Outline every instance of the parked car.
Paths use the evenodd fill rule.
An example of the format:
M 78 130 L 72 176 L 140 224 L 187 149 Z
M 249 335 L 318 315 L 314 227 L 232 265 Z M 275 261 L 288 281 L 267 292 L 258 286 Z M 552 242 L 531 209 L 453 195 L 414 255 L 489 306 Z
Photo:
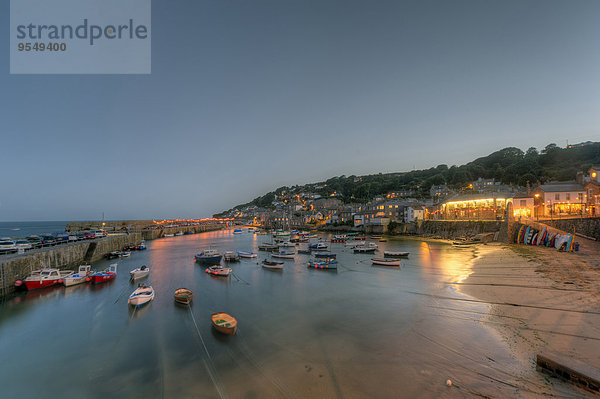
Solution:
M 2 240 L 4 241 L 0 241 L 0 253 L 10 253 L 18 251 L 16 246 L 15 241 L 7 240 Z
M 42 240 L 42 246 L 52 246 L 56 245 L 55 237 L 51 235 L 47 234 L 43 234 L 39 236 Z
M 75 233 L 69 233 L 68 240 L 70 242 L 75 242 L 79 240 L 80 239 L 78 235 Z
M 59 244 L 68 242 L 69 238 L 69 234 L 67 233 L 55 233 L 53 236 L 55 240 L 56 244 Z
M 21 248 L 25 250 L 28 250 L 33 248 L 32 244 L 27 240 L 25 239 L 19 239 L 15 241 L 15 246 L 16 244 L 17 249 Z
M 85 239 L 92 239 L 96 238 L 95 232 L 89 231 L 85 231 L 84 234 Z
M 25 238 L 30 244 L 31 242 L 32 247 L 35 248 L 41 247 L 43 244 L 43 240 L 38 236 L 29 236 Z

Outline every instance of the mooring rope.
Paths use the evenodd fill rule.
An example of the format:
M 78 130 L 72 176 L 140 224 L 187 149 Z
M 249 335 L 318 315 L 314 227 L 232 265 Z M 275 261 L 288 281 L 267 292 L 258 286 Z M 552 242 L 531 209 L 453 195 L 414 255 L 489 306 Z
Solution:
M 189 311 L 195 327 L 197 333 L 200 339 L 205 352 L 210 363 L 210 366 L 206 361 L 206 359 L 203 359 L 203 363 L 208 373 L 210 378 L 218 393 L 220 398 L 224 398 L 226 397 L 223 392 L 215 376 L 211 370 L 211 367 L 214 368 L 214 364 L 201 334 L 198 326 L 192 311 L 191 307 L 188 306 Z M 216 375 L 216 368 L 215 373 Z

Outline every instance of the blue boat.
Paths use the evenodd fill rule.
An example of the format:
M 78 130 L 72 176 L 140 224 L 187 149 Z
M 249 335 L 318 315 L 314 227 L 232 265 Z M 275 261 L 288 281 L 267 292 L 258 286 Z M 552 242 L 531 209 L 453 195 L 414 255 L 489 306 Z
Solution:
M 314 255 L 317 258 L 329 258 L 333 259 L 336 258 L 336 254 L 334 253 L 323 251 L 318 251 L 320 252 L 315 252 Z
M 222 258 L 222 255 L 215 250 L 209 249 L 203 251 L 195 256 L 195 258 L 196 262 L 206 264 L 219 264 Z
M 324 260 L 319 260 L 309 261 L 307 265 L 309 269 L 310 268 L 319 269 L 329 270 L 333 269 L 337 269 L 337 261 L 334 259 L 328 259 Z

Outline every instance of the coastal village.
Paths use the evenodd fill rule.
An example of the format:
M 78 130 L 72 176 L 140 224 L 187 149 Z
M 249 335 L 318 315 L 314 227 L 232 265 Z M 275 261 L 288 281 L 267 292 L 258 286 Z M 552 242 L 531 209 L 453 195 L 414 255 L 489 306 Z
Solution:
M 220 215 L 244 223 L 267 227 L 301 227 L 306 226 L 338 228 L 342 229 L 359 228 L 382 233 L 399 224 L 411 224 L 426 220 L 448 221 L 473 220 L 484 220 L 495 221 L 504 220 L 509 210 L 516 219 L 550 220 L 557 219 L 594 217 L 600 214 L 600 166 L 592 166 L 586 171 L 580 171 L 569 181 L 528 182 L 526 187 L 505 184 L 494 179 L 479 178 L 464 186 L 455 187 L 445 184 L 431 186 L 428 196 L 417 196 L 417 189 L 390 192 L 365 203 L 345 202 L 341 194 L 334 192 L 325 197 L 320 193 L 327 185 L 314 183 L 312 192 L 292 188 L 274 196 L 270 208 L 251 205 L 235 208 Z

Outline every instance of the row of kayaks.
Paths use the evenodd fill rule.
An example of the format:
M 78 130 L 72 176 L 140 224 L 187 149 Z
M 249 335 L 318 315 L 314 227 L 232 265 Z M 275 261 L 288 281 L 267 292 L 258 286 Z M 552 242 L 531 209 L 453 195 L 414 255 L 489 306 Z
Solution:
M 575 246 L 573 234 L 564 234 L 560 232 L 550 230 L 545 226 L 539 230 L 527 225 L 522 225 L 515 235 L 514 242 L 518 244 L 537 246 L 553 247 L 561 251 L 573 251 Z

